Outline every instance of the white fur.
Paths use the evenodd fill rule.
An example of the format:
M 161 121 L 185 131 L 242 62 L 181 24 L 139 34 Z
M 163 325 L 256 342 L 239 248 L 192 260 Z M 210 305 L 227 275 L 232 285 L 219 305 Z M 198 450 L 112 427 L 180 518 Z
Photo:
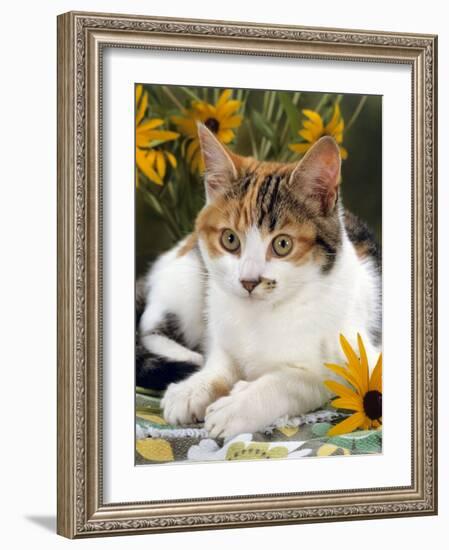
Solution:
M 266 245 L 263 241 L 259 232 L 256 227 L 251 227 L 246 236 L 245 242 L 245 246 L 242 252 L 242 257 L 238 263 L 239 275 L 239 280 L 256 280 L 261 276 L 265 269 L 265 265 Z
M 242 256 L 225 253 L 215 260 L 208 256 L 206 245 L 200 240 L 201 256 L 194 250 L 181 257 L 177 256 L 178 247 L 162 256 L 157 262 L 149 277 L 150 306 L 142 317 L 142 332 L 149 331 L 166 312 L 173 312 L 180 318 L 189 347 L 205 341 L 205 363 L 202 369 L 185 381 L 169 385 L 163 401 L 165 419 L 172 423 L 186 423 L 205 418 L 205 426 L 212 437 L 227 437 L 264 428 L 280 416 L 304 414 L 323 405 L 330 397 L 322 382 L 333 375 L 323 364 L 344 362 L 339 342 L 340 333 L 344 334 L 352 345 L 356 347 L 356 334 L 360 333 L 366 345 L 369 362 L 372 368 L 379 352 L 370 341 L 369 333 L 375 320 L 379 281 L 370 260 L 361 261 L 346 234 L 334 265 L 328 273 L 323 273 L 314 260 L 296 267 L 288 261 L 279 259 L 266 260 L 266 251 L 269 241 L 264 241 L 255 227 L 242 238 Z M 260 277 L 277 282 L 273 289 L 260 284 L 250 294 L 241 286 L 240 279 L 256 279 Z M 230 394 L 215 401 L 214 386 L 217 381 L 228 384 L 232 390 Z
M 201 366 L 203 362 L 203 358 L 200 353 L 190 350 L 184 346 L 164 335 L 158 334 L 147 334 L 142 336 L 142 342 L 147 349 L 152 351 L 154 354 L 171 359 L 176 361 L 192 363 Z
M 196 348 L 201 344 L 204 336 L 204 317 L 205 281 L 206 273 L 200 257 L 197 251 L 193 251 L 178 257 L 179 251 L 185 243 L 184 239 L 175 247 L 159 257 L 146 277 L 147 306 L 140 321 L 140 332 L 144 338 L 161 323 L 167 313 L 175 313 L 179 319 L 186 343 L 189 348 Z M 151 345 L 147 345 L 148 349 L 152 350 Z M 159 353 L 159 349 L 153 352 Z

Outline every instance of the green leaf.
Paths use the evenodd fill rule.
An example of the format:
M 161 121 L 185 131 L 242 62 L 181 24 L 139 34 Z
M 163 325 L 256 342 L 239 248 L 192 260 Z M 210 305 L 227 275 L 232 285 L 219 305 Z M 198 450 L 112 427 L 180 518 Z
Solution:
M 164 218 L 164 213 L 160 204 L 157 198 L 150 192 L 145 192 L 144 195 L 145 199 L 148 204 L 153 210 L 153 211 L 161 217 Z
M 287 92 L 278 92 L 279 100 L 286 114 L 288 120 L 292 135 L 296 135 L 299 130 L 299 120 L 300 118 L 297 107 L 294 104 L 292 100 L 291 93 Z
M 254 110 L 252 113 L 252 118 L 254 125 L 260 134 L 270 140 L 272 140 L 274 136 L 274 131 L 272 127 L 267 123 L 259 112 Z
M 330 428 L 332 428 L 332 424 L 325 422 L 320 422 L 322 423 L 317 423 L 312 426 L 312 431 L 313 435 L 320 437 L 326 436 Z

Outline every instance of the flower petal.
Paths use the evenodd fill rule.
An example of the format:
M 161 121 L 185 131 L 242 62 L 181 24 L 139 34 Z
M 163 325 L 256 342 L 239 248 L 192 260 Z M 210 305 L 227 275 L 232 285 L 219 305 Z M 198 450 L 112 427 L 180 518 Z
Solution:
M 313 140 L 316 141 L 322 134 L 322 127 L 309 120 L 305 120 L 303 124 L 303 128 L 310 131 L 313 137 Z
M 331 380 L 326 380 L 324 383 L 327 388 L 332 392 L 337 395 L 341 397 L 350 398 L 357 398 L 358 394 L 351 389 L 335 381 Z
M 227 117 L 231 115 L 240 108 L 241 104 L 242 103 L 238 100 L 231 100 L 222 106 L 218 107 L 217 108 L 216 113 L 218 117 L 222 120 Z
M 158 185 L 163 185 L 163 182 L 159 176 L 153 168 L 155 157 L 155 151 L 149 151 L 148 154 L 138 148 L 136 150 L 136 163 L 138 167 L 145 176 L 150 180 Z
M 220 128 L 223 129 L 229 129 L 236 128 L 240 126 L 242 121 L 242 116 L 240 115 L 235 115 L 226 119 L 222 122 L 220 122 Z
M 333 115 L 332 115 L 331 119 L 325 128 L 325 133 L 329 135 L 333 135 L 333 131 L 334 133 L 336 127 L 339 122 L 340 116 L 340 108 L 338 104 L 339 103 L 335 103 Z
M 339 365 L 331 364 L 326 363 L 325 366 L 350 383 L 359 394 L 363 393 L 361 388 L 360 381 L 354 377 L 350 371 L 345 367 Z
M 305 116 L 315 123 L 317 127 L 319 127 L 322 131 L 323 127 L 323 121 L 321 116 L 318 112 L 311 110 L 307 109 L 303 109 L 302 111 Z
M 348 152 L 345 148 L 340 146 L 339 148 L 340 150 L 341 157 L 343 160 L 347 159 L 348 156 Z
M 142 97 L 140 101 L 140 104 L 137 109 L 136 116 L 136 125 L 139 125 L 141 121 L 142 121 L 145 115 L 148 105 L 148 93 L 144 92 Z
M 138 84 L 136 87 L 136 102 L 137 104 L 140 100 L 142 96 L 143 91 L 143 87 L 142 84 Z
M 146 122 L 139 124 L 136 130 L 136 131 L 141 132 L 147 130 L 156 128 L 162 125 L 164 121 L 162 120 L 164 119 L 153 118 L 155 119 L 151 119 Z
M 298 132 L 298 134 L 310 143 L 313 143 L 315 140 L 314 134 L 309 130 L 305 129 L 303 129 Z
M 371 428 L 372 422 L 369 418 L 366 418 L 361 427 L 362 427 L 363 430 L 369 430 Z
M 199 118 L 195 115 L 191 114 L 191 118 L 186 118 L 178 116 L 172 116 L 171 120 L 177 127 L 180 132 L 185 135 L 193 138 L 197 136 L 197 127 L 196 123 Z
M 166 151 L 165 154 L 169 162 L 173 168 L 176 168 L 177 166 L 177 160 L 175 156 L 175 155 L 168 151 Z
M 170 141 L 178 138 L 179 137 L 179 133 L 171 131 L 161 130 L 148 130 L 145 134 L 149 141 L 150 140 L 155 140 L 163 142 L 168 141 Z
M 336 136 L 343 133 L 344 127 L 344 123 L 343 119 L 340 119 L 333 130 L 333 135 Z
M 189 164 L 192 160 L 194 154 L 199 148 L 199 140 L 197 139 L 193 139 L 189 144 L 187 148 L 186 155 L 186 159 Z
M 192 108 L 200 113 L 204 113 L 208 108 L 208 104 L 206 102 L 202 101 L 193 101 L 192 104 Z
M 368 392 L 369 370 L 368 360 L 365 347 L 362 338 L 358 332 L 357 336 L 360 358 L 361 375 L 363 386 Z
M 308 150 L 311 146 L 311 144 L 309 143 L 292 143 L 294 144 L 289 144 L 289 149 L 297 153 L 302 154 L 303 154 L 308 151 Z
M 334 399 L 331 403 L 334 408 L 346 409 L 353 410 L 359 412 L 364 412 L 363 405 L 362 401 L 359 395 L 357 398 L 340 398 Z
M 203 173 L 204 171 L 204 163 L 203 161 L 201 152 L 199 148 L 194 152 L 190 165 L 190 169 L 192 173 L 198 172 Z
M 369 383 L 369 390 L 374 390 L 382 392 L 382 353 L 380 353 L 378 360 L 374 369 L 373 370 Z
M 159 175 L 162 180 L 165 176 L 166 170 L 166 162 L 165 157 L 163 152 L 159 151 L 156 154 L 156 168 Z
M 357 380 L 360 386 L 362 395 L 366 393 L 368 388 L 366 383 L 364 385 L 364 377 L 363 377 L 359 359 L 351 346 L 342 333 L 340 336 L 340 343 L 343 351 L 347 358 L 348 362 L 348 368 L 355 380 Z
M 217 136 L 220 141 L 225 144 L 226 144 L 232 141 L 234 137 L 234 133 L 232 130 L 228 129 L 222 129 L 224 130 L 219 130 Z
M 228 89 L 224 89 L 226 90 L 223 90 L 218 99 L 216 105 L 217 108 L 221 106 L 227 102 L 231 96 L 232 94 L 232 90 Z
M 328 431 L 327 435 L 332 436 L 339 435 L 352 432 L 353 431 L 362 425 L 366 418 L 363 412 L 357 412 L 352 415 L 341 422 L 334 426 Z

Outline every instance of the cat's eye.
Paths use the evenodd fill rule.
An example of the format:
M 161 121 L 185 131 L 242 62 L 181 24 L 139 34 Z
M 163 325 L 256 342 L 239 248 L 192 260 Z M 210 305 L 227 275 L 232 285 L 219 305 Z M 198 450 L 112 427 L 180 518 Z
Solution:
M 240 242 L 239 238 L 235 232 L 230 229 L 226 229 L 222 232 L 221 239 L 221 243 L 224 249 L 230 252 L 237 252 L 240 247 Z
M 286 256 L 292 250 L 293 244 L 291 237 L 287 235 L 279 235 L 273 239 L 272 243 L 272 247 L 275 254 L 280 257 Z

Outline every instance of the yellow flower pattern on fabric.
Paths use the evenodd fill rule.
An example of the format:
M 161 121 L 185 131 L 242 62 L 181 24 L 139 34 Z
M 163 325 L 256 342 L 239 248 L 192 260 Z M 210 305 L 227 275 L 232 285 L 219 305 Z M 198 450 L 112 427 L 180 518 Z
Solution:
M 201 122 L 207 126 L 215 135 L 220 142 L 226 144 L 230 143 L 235 137 L 235 129 L 241 125 L 242 121 L 242 116 L 236 113 L 241 106 L 241 101 L 231 98 L 232 94 L 232 90 L 226 89 L 220 95 L 216 103 L 212 104 L 204 101 L 192 101 L 190 109 L 186 109 L 183 116 L 172 116 L 171 119 L 176 125 L 179 131 L 186 137 L 185 150 L 185 156 L 192 172 L 200 172 L 204 171 L 204 165 L 201 153 L 197 127 L 197 122 Z
M 288 456 L 289 452 L 287 448 L 281 444 L 270 448 L 270 444 L 262 442 L 254 442 L 247 444 L 240 441 L 230 445 L 227 450 L 226 456 L 226 460 L 239 460 L 285 458 Z
M 151 461 L 162 462 L 173 461 L 174 457 L 171 445 L 167 440 L 147 438 L 148 439 L 139 439 L 136 443 L 136 448 L 139 454 L 144 458 Z
M 136 163 L 139 169 L 149 180 L 158 185 L 163 185 L 164 178 L 166 174 L 167 164 L 171 164 L 172 168 L 176 168 L 177 164 L 176 157 L 169 151 L 163 149 L 159 146 L 169 141 L 173 141 L 179 137 L 179 133 L 171 131 L 158 129 L 165 123 L 161 118 L 146 118 L 146 114 L 149 106 L 149 98 L 148 93 L 144 90 L 142 85 L 137 85 L 136 90 Z
M 342 159 L 346 159 L 348 155 L 347 150 L 342 146 L 344 129 L 344 123 L 338 103 L 334 105 L 334 111 L 329 123 L 325 126 L 321 116 L 318 112 L 308 109 L 303 109 L 302 111 L 306 119 L 303 123 L 302 129 L 298 131 L 298 135 L 304 139 L 304 142 L 290 144 L 289 147 L 292 151 L 302 154 L 306 153 L 314 143 L 324 136 L 330 136 L 334 138 L 339 147 Z
M 136 412 L 136 416 L 141 419 L 146 420 L 155 424 L 163 425 L 167 425 L 167 423 L 161 416 L 153 414 L 150 414 L 144 411 L 141 411 L 137 410 Z
M 349 450 L 349 449 L 332 444 L 328 443 L 324 443 L 317 451 L 317 456 L 323 457 L 325 456 L 342 455 L 349 455 L 351 454 Z
M 284 426 L 282 427 L 278 427 L 277 430 L 287 437 L 292 437 L 298 432 L 299 428 L 297 427 Z
M 382 354 L 381 352 L 370 378 L 368 361 L 364 343 L 359 333 L 357 337 L 359 352 L 359 357 L 344 336 L 340 334 L 340 343 L 348 363 L 344 366 L 333 364 L 326 364 L 326 367 L 345 380 L 353 389 L 333 380 L 325 381 L 326 387 L 338 397 L 331 402 L 333 407 L 342 409 L 353 410 L 353 414 L 329 430 L 328 435 L 333 436 L 350 432 L 360 428 L 365 430 L 379 427 L 382 423 Z

